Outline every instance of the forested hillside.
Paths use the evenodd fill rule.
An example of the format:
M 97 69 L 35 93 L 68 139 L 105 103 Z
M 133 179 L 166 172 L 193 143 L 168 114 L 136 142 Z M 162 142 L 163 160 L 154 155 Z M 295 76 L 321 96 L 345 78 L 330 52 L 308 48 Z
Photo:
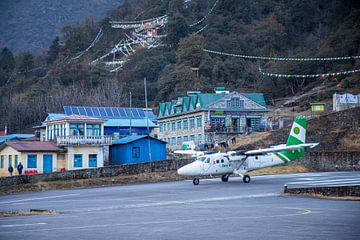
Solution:
M 122 3 L 122 0 L 62 0 L 58 1 L 38 0 L 0 0 L 0 48 L 9 47 L 12 51 L 17 53 L 22 51 L 41 52 L 47 49 L 55 36 L 60 34 L 60 29 L 66 24 L 76 24 L 83 21 L 87 16 L 98 20 L 104 17 L 108 11 Z
M 347 91 L 360 92 L 359 84 L 360 74 L 299 78 L 264 76 L 259 73 L 259 67 L 266 72 L 289 74 L 308 74 L 337 72 L 359 68 L 359 59 L 335 61 L 282 61 L 240 58 L 211 54 L 203 51 L 204 48 L 222 52 L 259 56 L 313 57 L 360 56 L 360 2 L 355 0 L 297 0 L 289 1 L 267 0 L 254 1 L 250 0 L 199 0 L 195 1 L 173 0 L 127 0 L 99 23 L 88 19 L 78 25 L 64 27 L 60 39 L 55 39 L 45 55 L 33 55 L 29 53 L 20 53 L 15 56 L 7 49 L 3 49 L 0 55 L 0 128 L 7 124 L 12 131 L 20 131 L 43 120 L 47 113 L 61 111 L 63 105 L 128 106 L 129 90 L 133 96 L 133 105 L 144 106 L 143 77 L 147 77 L 149 98 L 152 107 L 156 107 L 159 102 L 172 99 L 191 90 L 211 91 L 215 86 L 224 86 L 231 90 L 264 92 L 267 100 L 274 100 L 290 96 L 314 86 L 328 82 L 338 83 Z M 120 71 L 111 74 L 104 64 L 89 65 L 91 61 L 110 51 L 115 44 L 124 37 L 125 31 L 110 28 L 109 20 L 135 20 L 152 18 L 165 14 L 170 17 L 166 29 L 167 36 L 163 46 L 150 49 L 137 49 Z M 97 34 L 101 27 L 104 35 L 92 48 L 79 58 L 74 59 L 77 54 L 87 48 Z M 192 68 L 199 68 L 198 78 Z M 206 16 L 204 20 L 192 27 L 193 23 L 202 20 Z

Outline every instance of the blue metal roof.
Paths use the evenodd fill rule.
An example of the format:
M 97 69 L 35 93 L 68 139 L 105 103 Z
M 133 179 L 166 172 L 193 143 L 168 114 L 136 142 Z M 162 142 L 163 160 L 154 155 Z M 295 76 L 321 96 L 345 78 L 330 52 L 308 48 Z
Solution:
M 0 144 L 1 144 L 6 141 L 9 141 L 17 139 L 25 139 L 30 138 L 36 136 L 33 134 L 8 134 L 10 135 L 0 136 Z
M 49 113 L 46 119 L 44 120 L 48 121 L 52 120 L 56 120 L 62 117 L 66 116 L 66 114 L 60 113 Z
M 130 119 L 126 118 L 126 119 L 117 118 L 119 119 L 108 119 L 104 124 L 105 127 L 129 127 L 130 125 Z M 146 119 L 142 118 L 143 119 L 131 119 L 131 126 L 134 127 L 145 127 L 149 126 L 151 128 L 157 127 L 157 125 L 153 123 L 150 119 Z
M 149 137 L 146 135 L 142 135 L 140 136 L 130 136 L 122 138 L 118 140 L 113 141 L 112 144 L 112 145 L 121 144 L 127 144 L 141 139 Z M 155 138 L 154 138 L 150 136 L 151 140 L 152 139 L 166 143 L 167 142 L 162 141 L 162 140 Z

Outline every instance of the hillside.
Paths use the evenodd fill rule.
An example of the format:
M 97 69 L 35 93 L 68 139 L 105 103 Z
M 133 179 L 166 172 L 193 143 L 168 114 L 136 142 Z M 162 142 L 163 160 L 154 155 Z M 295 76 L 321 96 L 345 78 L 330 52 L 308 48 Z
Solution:
M 99 20 L 105 16 L 106 12 L 114 8 L 123 2 L 123 0 L 79 0 L 75 1 L 71 0 L 52 1 L 40 0 L 16 0 L 2 0 L 0 3 L 1 14 L 0 15 L 0 48 L 7 47 L 11 49 L 15 54 L 22 51 L 39 52 L 46 50 L 50 45 L 53 39 L 60 34 L 60 30 L 64 25 L 77 24 L 81 22 L 87 17 L 93 18 L 95 20 Z
M 109 12 L 105 18 L 98 22 L 92 19 L 88 19 L 79 24 L 63 28 L 61 39 L 55 39 L 47 52 L 41 55 L 34 55 L 27 53 L 20 53 L 15 56 L 5 48 L 0 55 L 0 130 L 6 123 L 12 131 L 23 131 L 44 119 L 46 113 L 61 111 L 63 105 L 128 106 L 128 92 L 132 92 L 134 106 L 144 107 L 143 78 L 147 77 L 150 106 L 156 108 L 159 102 L 168 100 L 184 94 L 189 90 L 211 91 L 215 86 L 224 86 L 228 89 L 243 92 L 263 92 L 268 103 L 276 105 L 278 101 L 294 96 L 303 96 L 299 101 L 295 101 L 294 107 L 302 111 L 309 107 L 304 100 L 308 91 L 315 89 L 310 100 L 327 100 L 335 91 L 359 93 L 360 89 L 359 73 L 326 75 L 318 77 L 285 77 L 286 73 L 297 75 L 340 72 L 359 68 L 359 58 L 327 61 L 321 60 L 290 61 L 261 58 L 249 59 L 214 54 L 202 51 L 204 48 L 226 53 L 233 53 L 260 57 L 281 56 L 298 58 L 360 56 L 360 2 L 353 0 L 320 0 L 306 1 L 298 0 L 290 1 L 264 0 L 258 1 L 212 0 L 185 1 L 181 0 L 126 0 L 121 6 Z M 160 47 L 148 49 L 139 47 L 128 59 L 120 71 L 113 73 L 103 63 L 88 64 L 107 53 L 129 32 L 111 28 L 109 20 L 132 20 L 147 19 L 164 15 L 168 14 L 169 20 L 165 30 L 167 36 Z M 100 40 L 80 57 L 76 58 L 80 53 L 89 47 L 101 29 L 103 35 Z M 282 73 L 282 76 L 267 76 L 259 73 L 259 67 L 263 71 L 273 73 Z M 199 68 L 198 77 L 192 68 Z
M 307 142 L 316 142 L 321 143 L 316 147 L 315 151 L 360 151 L 360 141 L 359 137 L 360 131 L 360 107 L 332 113 L 311 119 L 307 123 L 307 136 L 306 138 Z M 237 143 L 231 146 L 231 150 L 246 149 L 256 149 L 284 143 L 286 140 L 290 130 L 290 126 L 282 129 L 261 133 L 257 133 L 247 136 L 240 137 L 237 139 Z

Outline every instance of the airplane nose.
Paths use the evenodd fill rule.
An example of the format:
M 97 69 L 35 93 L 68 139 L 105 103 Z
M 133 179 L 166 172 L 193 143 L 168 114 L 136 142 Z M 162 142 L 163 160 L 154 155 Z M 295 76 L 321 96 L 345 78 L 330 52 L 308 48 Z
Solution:
M 186 171 L 185 172 L 185 167 L 181 167 L 181 168 L 177 170 L 177 174 L 180 175 L 184 176 L 182 175 L 184 175 Z

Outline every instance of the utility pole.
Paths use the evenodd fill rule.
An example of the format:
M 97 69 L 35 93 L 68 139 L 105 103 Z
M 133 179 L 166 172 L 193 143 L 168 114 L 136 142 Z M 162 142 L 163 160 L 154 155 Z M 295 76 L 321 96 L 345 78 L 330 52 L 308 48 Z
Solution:
M 130 121 L 129 136 L 133 135 L 132 134 L 132 118 L 130 115 Z M 130 97 L 129 95 L 130 99 L 129 101 L 130 105 L 129 103 L 130 106 L 130 110 L 132 107 L 132 94 L 130 90 Z M 131 110 L 130 111 L 131 113 Z
M 152 158 L 151 157 L 151 152 L 150 135 L 149 125 L 148 110 L 148 106 L 147 95 L 147 91 L 146 78 L 145 76 L 144 81 L 145 98 L 146 115 L 146 119 L 148 135 L 148 142 L 149 156 L 149 160 L 150 162 Z

